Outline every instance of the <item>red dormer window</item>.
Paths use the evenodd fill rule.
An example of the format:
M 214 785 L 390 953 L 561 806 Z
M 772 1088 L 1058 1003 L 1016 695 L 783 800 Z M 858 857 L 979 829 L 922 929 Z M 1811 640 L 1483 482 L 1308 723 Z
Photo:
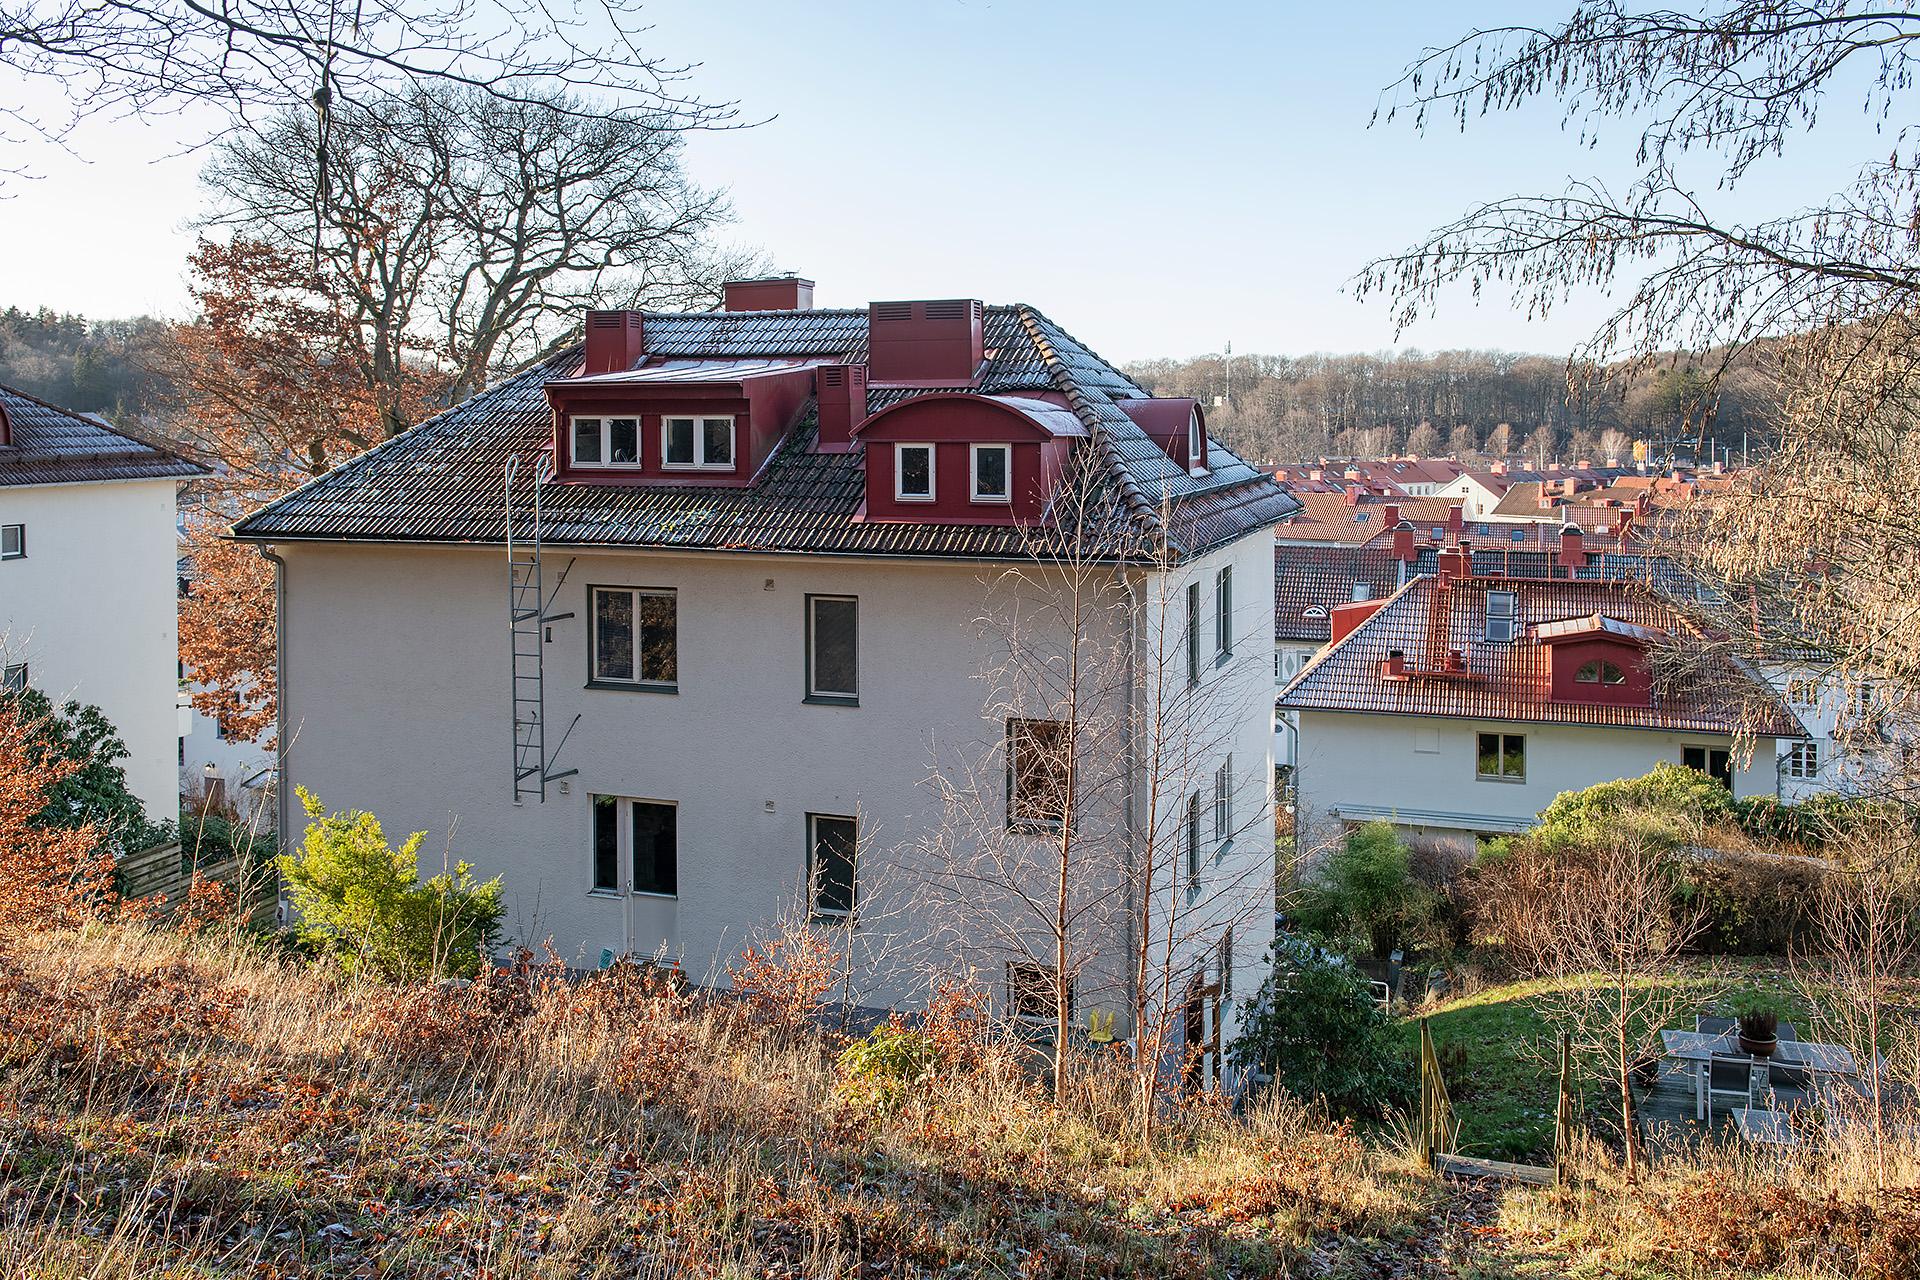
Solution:
M 1085 430 L 1071 409 L 1038 393 L 1011 395 L 939 392 L 908 398 L 866 418 L 853 434 L 865 449 L 867 492 L 863 519 L 961 524 L 1006 523 L 1040 519 L 1074 441 L 1084 436 Z
M 662 446 L 663 468 L 670 469 L 733 471 L 735 464 L 734 438 L 735 420 L 732 416 L 697 417 L 668 417 L 662 419 Z
M 1587 662 L 1579 666 L 1574 677 L 1576 683 L 1609 686 L 1623 685 L 1628 681 L 1623 669 L 1611 661 L 1596 660 Z
M 640 443 L 640 418 L 630 416 L 574 416 L 571 420 L 571 465 L 576 468 L 622 468 L 637 469 L 641 466 Z
M 1012 446 L 1007 444 L 971 444 L 970 449 L 971 477 L 970 501 L 977 504 L 1007 504 L 1011 501 Z
M 1550 695 L 1554 701 L 1630 706 L 1650 706 L 1652 701 L 1651 668 L 1647 650 L 1664 635 L 1658 631 L 1599 614 L 1542 624 L 1533 629 L 1534 638 L 1548 651 Z
M 894 491 L 896 502 L 934 502 L 936 495 L 936 447 L 931 443 L 895 443 L 894 448 Z

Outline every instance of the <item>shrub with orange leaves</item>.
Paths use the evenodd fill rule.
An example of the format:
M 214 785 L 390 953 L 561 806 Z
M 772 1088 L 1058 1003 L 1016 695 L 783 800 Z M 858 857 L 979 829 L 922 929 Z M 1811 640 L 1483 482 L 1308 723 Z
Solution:
M 823 1000 L 842 978 L 843 956 L 839 946 L 826 930 L 806 923 L 789 923 L 781 926 L 777 934 L 747 948 L 736 961 L 725 966 L 733 988 L 760 1022 L 789 1039 L 814 1025 L 814 1017 Z
M 50 791 L 79 769 L 78 762 L 53 756 L 40 748 L 39 726 L 22 716 L 13 702 L 0 699 L 0 928 L 41 927 L 71 923 L 96 909 L 111 897 L 113 858 L 102 850 L 99 830 L 91 823 L 72 828 L 53 829 L 39 824 Z
M 1776 1182 L 1751 1185 L 1718 1169 L 1685 1180 L 1667 1193 L 1644 1193 L 1642 1206 L 1656 1224 L 1662 1248 L 1708 1272 L 1736 1275 L 1792 1270 L 1819 1261 L 1841 1274 L 1872 1280 L 1898 1280 L 1920 1274 L 1920 1190 L 1891 1187 L 1868 1201 Z

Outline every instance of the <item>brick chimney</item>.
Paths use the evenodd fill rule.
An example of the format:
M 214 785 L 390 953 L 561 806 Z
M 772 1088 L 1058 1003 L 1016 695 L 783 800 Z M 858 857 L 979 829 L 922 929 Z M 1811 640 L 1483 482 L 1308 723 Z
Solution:
M 1471 575 L 1471 552 L 1469 544 L 1462 542 L 1454 546 L 1443 548 L 1438 554 L 1438 565 L 1440 577 L 1446 581 L 1455 581 Z
M 1416 558 L 1415 541 L 1415 529 L 1411 521 L 1399 520 L 1392 525 L 1392 554 L 1394 559 L 1406 563 L 1412 563 Z M 1388 513 L 1397 514 L 1397 507 L 1388 506 Z
M 1493 475 L 1505 475 L 1508 471 L 1508 465 L 1504 459 L 1495 459 L 1490 465 L 1490 470 Z
M 811 280 L 789 275 L 725 282 L 723 310 L 730 313 L 778 310 L 807 310 L 812 308 L 814 284 Z
M 1360 505 L 1362 491 L 1362 487 L 1356 484 L 1350 484 L 1343 490 L 1343 501 L 1346 506 L 1353 507 Z
M 1456 536 L 1464 530 L 1464 504 L 1455 504 L 1449 507 L 1446 525 L 1448 535 Z
M 868 375 L 871 383 L 939 387 L 972 386 L 985 357 L 982 302 L 971 298 L 921 301 L 875 302 L 869 305 L 868 330 Z
M 1570 523 L 1563 526 L 1560 531 L 1560 548 L 1557 561 L 1560 567 L 1573 571 L 1579 570 L 1585 567 L 1587 562 L 1587 554 L 1584 547 L 1584 533 L 1577 525 Z
M 1394 528 L 1400 523 L 1400 506 L 1396 503 L 1388 503 L 1383 508 L 1383 527 Z
M 819 420 L 818 449 L 824 453 L 849 451 L 852 432 L 867 415 L 867 368 L 859 364 L 832 364 L 820 366 L 815 372 L 815 389 Z
M 643 313 L 637 310 L 617 311 L 590 310 L 586 313 L 584 374 L 591 375 L 630 371 L 645 355 L 643 332 Z
M 1378 674 L 1381 679 L 1392 681 L 1403 681 L 1408 679 L 1405 656 L 1403 651 L 1395 649 L 1390 651 L 1378 665 Z

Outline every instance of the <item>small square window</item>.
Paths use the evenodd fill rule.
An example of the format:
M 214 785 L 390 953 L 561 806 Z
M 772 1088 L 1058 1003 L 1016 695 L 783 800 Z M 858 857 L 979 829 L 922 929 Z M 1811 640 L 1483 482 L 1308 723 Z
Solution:
M 1011 447 L 1006 445 L 988 445 L 976 444 L 970 446 L 972 479 L 971 500 L 977 503 L 1005 503 L 1010 501 L 1010 467 Z
M 26 557 L 25 527 L 23 523 L 0 524 L 0 560 L 8 560 Z
M 677 597 L 672 591 L 595 587 L 591 592 L 593 602 L 590 632 L 593 682 L 669 686 L 677 684 Z
M 573 418 L 572 423 L 572 462 L 576 465 L 598 466 L 605 460 L 602 450 L 602 420 L 598 418 Z
M 895 497 L 898 502 L 927 502 L 933 500 L 935 493 L 935 467 L 934 446 L 930 444 L 896 444 L 895 449 Z
M 1056 969 L 1052 966 L 1031 962 L 1009 962 L 1007 968 L 1008 1012 L 1015 1020 L 1033 1023 L 1054 1023 L 1056 1019 Z M 1068 1018 L 1073 1016 L 1074 992 L 1070 983 L 1067 990 Z
M 675 469 L 732 470 L 735 461 L 734 419 L 730 417 L 671 417 L 662 419 L 662 454 L 664 466 Z
M 1818 777 L 1819 772 L 1819 745 L 1811 740 L 1792 743 L 1787 756 L 1787 772 L 1790 777 L 1805 779 Z
M 1525 735 L 1480 732 L 1477 736 L 1478 750 L 1475 775 L 1482 780 L 1525 782 Z
M 0 668 L 0 690 L 14 692 L 25 691 L 29 682 L 29 669 L 27 663 L 16 663 Z

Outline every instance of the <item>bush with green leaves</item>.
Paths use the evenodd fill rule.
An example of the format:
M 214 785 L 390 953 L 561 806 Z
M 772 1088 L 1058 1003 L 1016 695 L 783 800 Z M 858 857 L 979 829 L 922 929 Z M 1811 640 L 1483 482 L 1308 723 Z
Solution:
M 876 1110 L 892 1110 L 915 1090 L 931 1081 L 941 1067 L 941 1052 L 932 1037 L 922 1031 L 890 1022 L 877 1026 L 869 1035 L 848 1045 L 837 1058 L 842 1077 L 835 1088 L 842 1098 Z
M 1331 937 L 1343 934 L 1363 940 L 1374 956 L 1388 956 L 1418 930 L 1435 908 L 1435 895 L 1415 876 L 1410 850 L 1391 823 L 1373 822 L 1356 829 L 1331 853 L 1319 870 L 1312 891 L 1313 902 L 1306 917 Z
M 418 851 L 425 833 L 416 831 L 397 849 L 390 847 L 377 817 L 364 811 L 329 812 L 314 794 L 301 787 L 297 793 L 310 821 L 300 851 L 279 857 L 279 867 L 300 917 L 299 936 L 311 946 L 338 957 L 346 968 L 393 981 L 446 975 L 469 976 L 479 971 L 497 939 L 504 908 L 501 879 L 477 883 L 465 861 L 422 883 L 418 873 Z
M 69 701 L 57 708 L 43 692 L 28 688 L 0 691 L 21 723 L 37 726 L 35 747 L 44 759 L 70 761 L 78 768 L 48 791 L 46 805 L 33 821 L 44 828 L 71 829 L 91 824 L 101 833 L 103 847 L 119 855 L 172 840 L 175 831 L 170 823 L 150 821 L 141 800 L 131 792 L 121 763 L 131 755 L 115 727 L 98 707 Z
M 1299 1097 L 1323 1100 L 1330 1109 L 1341 1114 L 1377 1116 L 1406 1103 L 1414 1091 L 1413 1064 L 1399 1054 L 1391 1039 L 1392 1020 L 1374 1000 L 1366 978 L 1345 959 L 1326 954 L 1298 937 L 1283 937 L 1277 941 L 1272 969 L 1243 1011 L 1240 1034 L 1229 1047 L 1229 1059 L 1239 1068 L 1267 1072 L 1277 1083 Z
M 1733 817 L 1735 810 L 1733 796 L 1723 784 L 1696 770 L 1665 761 L 1641 777 L 1613 781 L 1559 794 L 1540 815 L 1539 825 L 1529 834 L 1532 841 L 1547 852 L 1600 847 L 1618 839 L 1625 825 L 1657 847 L 1674 849 L 1694 839 L 1702 828 Z

